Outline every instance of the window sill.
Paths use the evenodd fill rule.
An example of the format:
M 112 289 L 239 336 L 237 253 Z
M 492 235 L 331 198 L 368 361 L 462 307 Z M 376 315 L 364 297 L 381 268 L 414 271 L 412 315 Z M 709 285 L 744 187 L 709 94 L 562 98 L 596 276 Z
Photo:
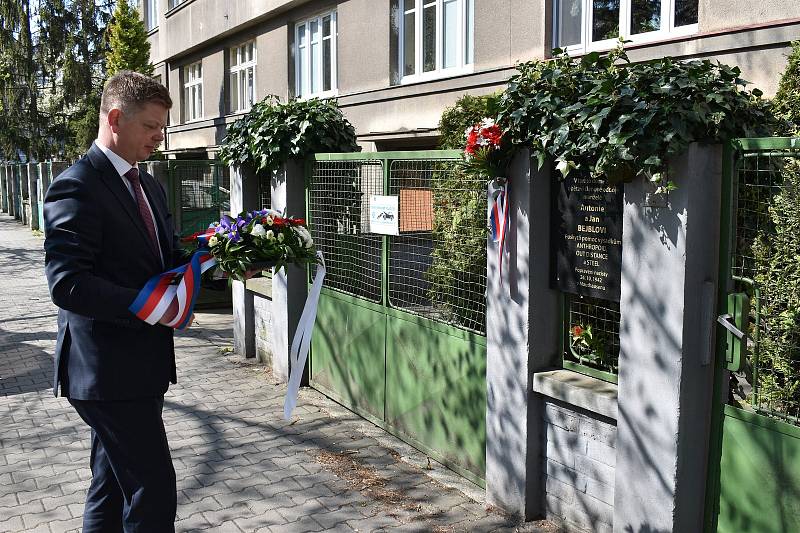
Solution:
M 157 25 L 152 28 L 148 30 L 146 30 L 146 36 L 149 37 L 153 36 L 155 34 L 159 31 L 159 26 Z
M 471 74 L 474 73 L 474 65 L 472 64 L 458 68 L 453 68 L 446 70 L 441 70 L 420 74 L 403 76 L 400 80 L 400 85 L 409 85 L 419 83 L 426 83 L 432 81 Z
M 618 415 L 617 394 L 618 389 L 617 385 L 607 382 L 569 370 L 560 369 L 533 373 L 533 391 L 538 393 L 604 416 L 616 420 Z
M 188 5 L 194 2 L 196 0 L 184 0 L 183 2 L 165 12 L 164 16 L 167 18 L 171 17 L 173 14 L 181 10 L 187 6 Z

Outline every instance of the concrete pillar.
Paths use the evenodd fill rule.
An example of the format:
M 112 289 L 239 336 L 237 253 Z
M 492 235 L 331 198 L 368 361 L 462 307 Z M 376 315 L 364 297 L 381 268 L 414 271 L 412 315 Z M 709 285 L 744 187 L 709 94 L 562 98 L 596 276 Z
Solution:
M 510 223 L 502 286 L 499 281 L 498 244 L 488 241 L 487 248 L 487 340 L 486 491 L 488 503 L 496 505 L 517 516 L 530 519 L 544 514 L 544 470 L 541 462 L 543 437 L 543 400 L 532 392 L 532 373 L 549 368 L 559 361 L 560 301 L 558 292 L 550 288 L 550 198 L 551 178 L 548 164 L 539 172 L 532 168 L 529 152 L 525 151 L 514 159 L 510 168 Z
M 249 358 L 256 355 L 253 294 L 246 290 L 244 282 L 232 281 L 232 300 L 234 320 L 234 352 Z M 252 169 L 245 167 L 231 167 L 231 195 L 230 200 L 231 216 L 237 216 L 241 211 L 259 209 L 258 186 L 258 177 Z
M 687 153 L 671 161 L 670 176 L 679 188 L 669 193 L 667 207 L 647 207 L 649 184 L 639 179 L 625 186 L 622 260 L 617 452 L 614 505 L 614 532 L 649 531 L 702 531 L 707 463 L 713 369 L 714 306 L 717 282 L 721 176 L 721 148 L 691 144 Z
M 289 354 L 292 341 L 307 297 L 307 269 L 290 265 L 278 272 L 273 272 L 272 295 L 272 339 L 273 351 L 272 364 L 274 377 L 287 383 L 289 376 Z M 271 205 L 273 209 L 280 211 L 289 216 L 305 217 L 305 184 L 304 161 L 290 160 L 282 169 L 273 174 L 271 181 Z M 303 379 L 303 383 L 307 383 L 307 374 Z
M 27 163 L 28 191 L 28 195 L 30 210 L 30 214 L 28 222 L 29 227 L 33 230 L 40 230 L 38 207 L 39 205 L 39 163 Z
M 6 175 L 6 165 L 0 165 L 0 211 L 7 213 L 9 212 L 8 205 L 8 189 Z
M 20 212 L 20 219 L 24 225 L 28 225 L 30 218 L 30 209 L 28 183 L 28 164 L 21 164 L 18 166 L 19 176 L 19 185 L 21 193 Z
M 19 191 L 17 165 L 11 164 L 6 166 L 7 172 L 9 188 L 9 214 L 18 220 L 21 218 L 19 214 Z

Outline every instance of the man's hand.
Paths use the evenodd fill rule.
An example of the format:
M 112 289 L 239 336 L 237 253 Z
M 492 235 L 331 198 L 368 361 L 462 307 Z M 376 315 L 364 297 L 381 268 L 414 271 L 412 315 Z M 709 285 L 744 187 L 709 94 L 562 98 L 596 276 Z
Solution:
M 170 304 L 168 308 L 158 323 L 163 325 L 167 325 L 175 319 L 177 315 L 178 311 L 178 303 L 177 299 L 173 299 Z

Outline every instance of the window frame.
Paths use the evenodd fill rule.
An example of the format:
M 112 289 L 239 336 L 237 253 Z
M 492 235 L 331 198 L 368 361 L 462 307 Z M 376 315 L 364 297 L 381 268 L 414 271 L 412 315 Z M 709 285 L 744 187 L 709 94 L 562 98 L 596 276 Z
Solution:
M 254 103 L 258 102 L 257 91 L 256 71 L 257 69 L 257 48 L 256 39 L 251 39 L 238 45 L 231 47 L 229 58 L 230 62 L 229 75 L 229 97 L 228 101 L 230 113 L 243 113 L 249 111 Z M 252 101 L 245 106 L 241 105 L 241 96 L 246 96 L 246 92 L 242 95 L 241 75 L 243 72 L 246 80 L 248 70 L 252 69 L 253 90 L 252 97 Z M 246 48 L 252 44 L 252 60 L 241 61 L 241 57 L 246 57 Z M 237 94 L 234 94 L 233 87 L 233 78 L 237 76 Z M 234 107 L 234 96 L 236 99 L 236 104 Z M 233 63 L 236 58 L 236 64 Z
M 148 32 L 152 31 L 158 27 L 158 0 L 143 0 L 142 6 L 144 11 L 143 16 L 143 20 L 146 31 Z
M 204 105 L 202 60 L 200 60 L 183 66 L 183 83 L 182 90 L 184 119 L 182 123 L 187 123 L 199 121 L 204 119 Z M 192 117 L 190 113 L 189 99 L 186 91 L 192 92 L 192 101 L 196 103 L 195 97 L 199 94 L 199 115 Z M 190 75 L 193 67 L 197 67 L 200 75 L 190 79 Z M 190 91 L 198 87 L 200 89 L 196 91 Z
M 642 44 L 665 40 L 671 38 L 688 36 L 698 33 L 698 23 L 675 27 L 675 8 L 676 0 L 661 0 L 661 20 L 667 22 L 657 30 L 631 35 L 631 8 L 632 0 L 619 0 L 619 23 L 620 35 L 633 44 Z M 560 3 L 564 0 L 554 0 L 552 19 L 553 48 L 561 48 L 572 54 L 579 54 L 597 51 L 606 51 L 615 47 L 618 42 L 617 37 L 595 41 L 591 41 L 591 32 L 594 17 L 593 0 L 581 0 L 581 41 L 577 44 L 565 46 L 559 46 L 559 29 L 560 25 L 559 12 Z
M 404 0 L 398 0 L 399 13 L 398 50 L 398 63 L 399 75 L 401 84 L 422 82 L 435 79 L 466 74 L 474 72 L 474 50 L 475 44 L 474 27 L 475 23 L 474 10 L 474 0 L 456 0 L 458 23 L 456 27 L 457 56 L 456 66 L 443 68 L 444 54 L 443 33 L 444 21 L 444 4 L 454 0 L 414 0 L 415 4 L 413 10 L 406 10 Z M 423 36 L 422 32 L 423 20 L 422 14 L 425 8 L 435 4 L 436 14 L 435 69 L 427 72 L 423 72 Z M 405 15 L 411 11 L 415 13 L 414 23 L 415 27 L 414 32 L 415 69 L 414 74 L 405 74 Z M 472 27 L 468 29 L 467 24 L 471 23 Z M 468 50 L 471 45 L 472 49 Z
M 294 23 L 294 76 L 295 80 L 294 91 L 295 96 L 302 100 L 313 98 L 330 98 L 338 96 L 338 25 L 337 10 L 333 9 Z M 319 29 L 319 47 L 320 53 L 318 65 L 318 72 L 321 88 L 324 88 L 324 60 L 323 53 L 325 40 L 331 40 L 331 69 L 330 90 L 321 90 L 316 93 L 312 92 L 311 83 L 312 46 L 310 28 L 311 22 L 317 22 Z M 329 37 L 323 36 L 323 19 L 329 15 L 331 19 L 331 28 Z M 300 32 L 301 26 L 304 30 L 306 35 L 306 42 L 301 51 Z M 301 53 L 304 57 L 306 68 L 305 73 L 301 68 Z M 308 94 L 303 94 L 302 90 L 304 81 L 309 90 Z

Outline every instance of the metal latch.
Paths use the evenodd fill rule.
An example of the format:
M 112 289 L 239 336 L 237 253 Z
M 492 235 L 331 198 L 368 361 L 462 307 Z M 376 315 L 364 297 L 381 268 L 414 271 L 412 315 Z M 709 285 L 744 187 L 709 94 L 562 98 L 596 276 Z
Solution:
M 717 322 L 726 329 L 727 344 L 726 353 L 726 369 L 736 372 L 743 368 L 747 355 L 747 331 L 749 323 L 750 299 L 746 293 L 734 293 L 728 295 L 727 301 L 728 313 L 717 316 Z

